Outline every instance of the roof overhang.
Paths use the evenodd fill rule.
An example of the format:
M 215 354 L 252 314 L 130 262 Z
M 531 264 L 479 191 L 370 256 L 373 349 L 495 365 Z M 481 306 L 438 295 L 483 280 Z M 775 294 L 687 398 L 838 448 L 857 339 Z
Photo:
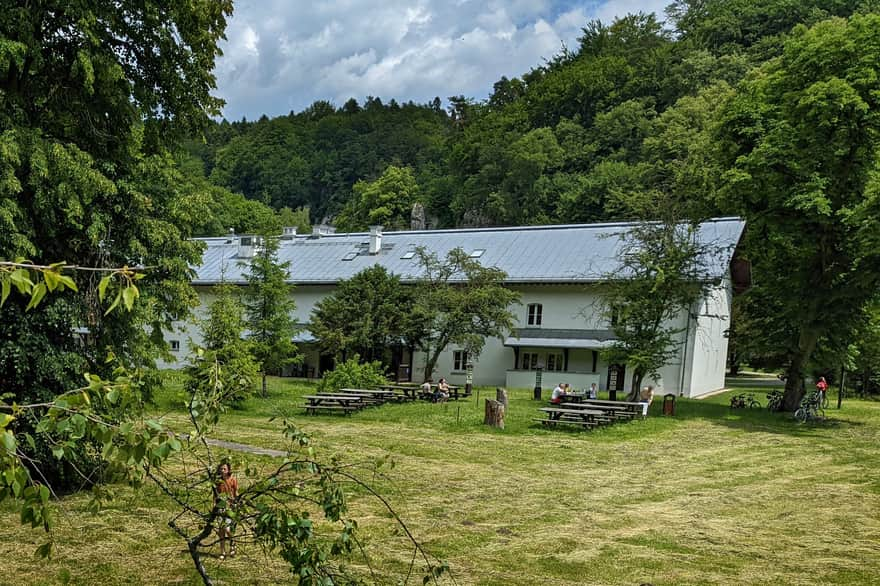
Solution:
M 583 339 L 569 338 L 549 338 L 531 337 L 511 338 L 504 339 L 504 345 L 510 347 L 529 347 L 575 349 L 599 349 L 606 348 L 614 344 L 614 340 Z

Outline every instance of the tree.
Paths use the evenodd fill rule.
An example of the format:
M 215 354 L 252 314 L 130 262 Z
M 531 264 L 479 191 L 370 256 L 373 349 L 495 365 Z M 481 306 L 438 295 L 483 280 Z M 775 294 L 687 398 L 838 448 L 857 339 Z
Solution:
M 68 275 L 77 285 L 32 308 L 31 318 L 21 322 L 7 350 L 15 356 L 27 350 L 31 340 L 42 340 L 52 347 L 36 364 L 26 360 L 5 361 L 0 386 L 21 403 L 40 404 L 69 391 L 72 370 L 111 376 L 113 367 L 105 362 L 107 346 L 114 348 L 118 359 L 130 368 L 149 367 L 166 346 L 160 331 L 186 316 L 197 299 L 189 284 L 190 267 L 200 260 L 200 245 L 188 239 L 192 223 L 207 212 L 205 199 L 184 197 L 179 189 L 183 181 L 168 151 L 182 134 L 197 132 L 219 109 L 221 101 L 209 95 L 214 86 L 213 64 L 231 7 L 231 0 L 207 3 L 170 4 L 163 2 L 4 3 L 0 15 L 0 260 L 24 257 L 44 266 L 62 260 L 98 269 L 138 266 L 153 267 L 137 288 L 144 301 L 126 312 L 107 312 L 99 301 L 100 272 L 82 270 Z M 7 311 L 25 311 L 22 299 L 9 299 Z M 156 383 L 156 376 L 146 376 L 143 383 Z M 52 333 L 80 331 L 84 336 Z
M 325 352 L 333 354 L 342 359 L 358 354 L 366 361 L 383 360 L 391 347 L 396 345 L 417 346 L 424 335 L 424 324 L 416 307 L 415 288 L 401 284 L 399 277 L 391 274 L 382 266 L 374 265 L 341 282 L 333 293 L 319 301 L 314 308 L 310 322 L 310 328 Z
M 748 305 L 785 354 L 786 385 L 785 408 L 795 410 L 801 398 L 803 374 L 820 338 L 832 332 L 849 332 L 858 321 L 863 305 L 875 294 L 880 281 L 880 175 L 877 142 L 880 131 L 880 82 L 876 65 L 880 60 L 880 48 L 875 41 L 880 33 L 880 15 L 869 15 L 824 21 L 811 28 L 797 26 L 785 44 L 782 56 L 767 62 L 748 77 L 722 111 L 720 135 L 725 167 L 722 200 L 749 222 L 745 250 L 754 267 L 755 285 L 748 294 L 768 301 Z
M 504 287 L 505 272 L 495 267 L 485 268 L 460 247 L 449 251 L 443 260 L 434 253 L 419 247 L 417 254 L 425 275 L 417 283 L 417 309 L 425 318 L 426 334 L 420 345 L 427 354 L 424 377 L 426 381 L 430 378 L 439 357 L 449 344 L 461 346 L 472 358 L 480 355 L 486 336 L 502 337 L 514 327 L 514 316 L 509 307 L 520 302 L 520 294 Z
M 225 283 L 212 288 L 215 298 L 208 308 L 208 316 L 201 323 L 204 348 L 193 348 L 192 360 L 186 369 L 187 377 L 186 388 L 192 395 L 205 384 L 204 379 L 208 376 L 216 384 L 223 387 L 224 401 L 239 403 L 252 395 L 260 368 L 251 353 L 250 345 L 244 339 L 246 324 L 244 317 L 245 308 L 234 286 Z M 204 363 L 214 364 L 216 366 L 206 374 Z
M 381 225 L 389 229 L 408 229 L 412 207 L 420 198 L 419 187 L 412 168 L 389 165 L 378 179 L 371 182 L 359 181 L 353 185 L 353 197 L 336 219 L 336 224 L 341 231 L 363 231 L 370 225 Z
M 706 270 L 702 262 L 704 256 L 696 238 L 697 225 L 670 221 L 660 222 L 642 222 L 620 234 L 621 244 L 618 255 L 619 264 L 614 272 L 605 277 L 608 281 L 602 299 L 605 313 L 610 319 L 616 339 L 612 346 L 602 352 L 609 362 L 629 364 L 633 370 L 631 393 L 628 400 L 637 400 L 643 379 L 647 375 L 658 377 L 658 371 L 675 356 L 681 343 L 679 334 L 685 329 L 680 324 L 682 313 L 689 321 L 693 303 L 700 298 L 707 286 Z
M 297 328 L 292 316 L 296 306 L 291 294 L 292 286 L 287 283 L 290 262 L 280 263 L 278 257 L 279 240 L 275 237 L 261 237 L 261 245 L 247 267 L 246 278 L 248 285 L 245 291 L 245 299 L 249 341 L 251 345 L 251 350 L 259 365 L 262 378 L 262 396 L 267 396 L 266 380 L 267 372 L 301 360 L 296 347 L 292 339 Z

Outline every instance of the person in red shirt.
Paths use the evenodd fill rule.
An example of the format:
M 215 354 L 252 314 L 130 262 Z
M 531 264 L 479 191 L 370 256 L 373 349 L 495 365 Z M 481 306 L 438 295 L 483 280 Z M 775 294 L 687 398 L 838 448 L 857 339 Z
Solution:
M 822 401 L 823 405 L 826 399 L 826 393 L 828 385 L 824 377 L 820 376 L 818 381 L 816 385 L 817 391 L 819 392 L 821 401 Z
M 232 537 L 233 519 L 226 515 L 227 507 L 231 508 L 238 497 L 238 485 L 237 480 L 232 474 L 231 467 L 229 463 L 224 462 L 219 465 L 217 471 L 219 479 L 217 486 L 216 495 L 217 499 L 223 498 L 226 501 L 225 506 L 220 505 L 220 521 L 218 527 L 218 533 L 220 548 L 219 560 L 225 559 L 226 541 L 229 541 L 229 556 L 233 558 L 236 554 L 236 549 Z

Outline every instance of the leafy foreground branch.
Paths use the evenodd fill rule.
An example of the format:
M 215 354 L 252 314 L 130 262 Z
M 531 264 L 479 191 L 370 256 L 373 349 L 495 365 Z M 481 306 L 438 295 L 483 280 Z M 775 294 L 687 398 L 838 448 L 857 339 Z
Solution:
M 385 460 L 368 464 L 346 465 L 334 457 L 325 462 L 317 458 L 308 436 L 290 422 L 283 420 L 283 433 L 289 442 L 285 458 L 268 466 L 249 465 L 244 469 L 245 487 L 234 499 L 219 489 L 218 458 L 207 439 L 235 394 L 235 373 L 228 373 L 213 353 L 202 351 L 189 370 L 192 381 L 187 409 L 193 431 L 183 440 L 160 421 L 146 417 L 140 392 L 140 374 L 118 366 L 107 380 L 91 373 L 86 375 L 87 384 L 41 403 L 17 404 L 9 394 L 0 397 L 0 500 L 14 500 L 23 524 L 44 528 L 50 539 L 38 548 L 37 554 L 48 558 L 52 550 L 52 509 L 49 502 L 55 491 L 42 470 L 47 462 L 27 455 L 22 446 L 33 446 L 38 435 L 51 446 L 52 457 L 74 464 L 74 456 L 88 443 L 100 454 L 98 470 L 76 470 L 86 484 L 94 484 L 90 509 L 97 512 L 105 500 L 113 499 L 112 482 L 124 482 L 136 488 L 150 481 L 179 508 L 168 526 L 185 541 L 196 569 L 205 584 L 214 584 L 203 560 L 204 549 L 213 545 L 217 529 L 228 524 L 234 529 L 236 542 L 255 544 L 287 561 L 299 584 L 357 584 L 362 580 L 345 564 L 357 552 L 366 564 L 374 582 L 378 579 L 357 536 L 357 522 L 347 516 L 346 487 L 356 488 L 377 498 L 401 527 L 413 546 L 413 560 L 407 580 L 419 558 L 424 562 L 424 583 L 435 582 L 447 571 L 447 565 L 431 558 L 418 543 L 386 499 L 358 477 L 358 471 L 377 475 Z M 37 307 L 42 299 L 32 299 L 37 276 L 18 273 L 29 285 L 15 287 Z M 24 269 L 45 274 L 53 268 L 32 265 Z M 134 278 L 122 287 L 135 288 Z

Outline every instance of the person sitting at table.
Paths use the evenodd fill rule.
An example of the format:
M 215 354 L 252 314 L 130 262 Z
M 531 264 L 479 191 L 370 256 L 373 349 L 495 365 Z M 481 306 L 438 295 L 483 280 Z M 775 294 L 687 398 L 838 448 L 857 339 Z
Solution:
M 434 398 L 435 402 L 445 402 L 449 400 L 450 394 L 449 386 L 445 378 L 441 378 L 438 382 L 435 392 Z
M 591 383 L 588 393 L 588 398 L 591 399 L 597 399 L 598 397 L 598 387 L 596 383 L 594 382 L 595 383 Z
M 552 404 L 560 404 L 566 394 L 565 383 L 558 383 L 556 387 L 552 391 L 550 402 Z
M 432 379 L 430 378 L 423 383 L 420 388 L 422 397 L 427 397 L 432 396 Z

